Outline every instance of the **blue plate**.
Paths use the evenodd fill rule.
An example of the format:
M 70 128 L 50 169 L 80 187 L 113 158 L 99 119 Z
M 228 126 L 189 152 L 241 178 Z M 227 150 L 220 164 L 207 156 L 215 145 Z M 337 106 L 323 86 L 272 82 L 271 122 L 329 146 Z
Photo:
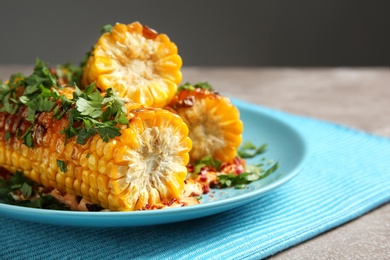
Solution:
M 279 162 L 279 169 L 267 177 L 252 183 L 243 189 L 233 189 L 233 188 L 213 190 L 208 194 L 202 196 L 201 205 L 150 211 L 122 212 L 85 212 L 50 210 L 36 209 L 9 205 L 0 203 L 0 215 L 28 221 L 59 225 L 76 226 L 113 227 L 136 226 L 151 225 L 175 222 L 198 218 L 226 211 L 241 206 L 254 200 L 266 192 L 276 188 L 293 178 L 302 168 L 307 157 L 307 147 L 304 139 L 300 133 L 287 123 L 265 113 L 260 107 L 240 101 L 234 100 L 235 105 L 239 108 L 244 125 L 244 141 L 248 140 L 257 145 L 268 143 L 268 149 L 264 156 L 268 159 L 272 159 Z

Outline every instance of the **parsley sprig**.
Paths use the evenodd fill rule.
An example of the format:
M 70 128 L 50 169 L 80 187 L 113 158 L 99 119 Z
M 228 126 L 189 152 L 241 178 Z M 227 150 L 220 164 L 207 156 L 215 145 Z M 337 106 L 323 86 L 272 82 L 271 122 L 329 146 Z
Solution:
M 245 172 L 238 174 L 231 173 L 226 175 L 220 175 L 218 176 L 219 182 L 220 183 L 222 187 L 234 187 L 237 189 L 243 188 L 248 184 L 255 181 L 262 179 L 268 176 L 277 170 L 279 166 L 279 162 L 277 162 L 274 164 L 266 170 L 264 170 L 264 164 L 247 165 L 246 170 Z
M 57 65 L 55 68 L 55 72 L 56 72 L 58 78 L 65 80 L 65 83 L 69 85 L 70 86 L 75 86 L 80 85 L 83 70 L 82 66 L 75 66 L 70 63 L 66 63 L 66 64 Z
M 81 144 L 85 144 L 87 139 L 98 133 L 105 143 L 110 139 L 120 135 L 120 127 L 116 126 L 119 124 L 126 125 L 129 123 L 126 115 L 125 101 L 117 95 L 111 88 L 107 90 L 104 96 L 97 90 L 93 82 L 82 91 L 76 87 L 76 92 L 75 90 L 73 100 L 63 99 L 62 101 L 65 108 L 74 105 L 74 109 L 70 109 L 69 116 L 69 126 L 62 131 L 61 133 L 65 134 L 66 140 L 77 135 L 77 143 Z
M 110 139 L 120 135 L 120 128 L 117 124 L 128 125 L 128 120 L 126 114 L 125 101 L 117 95 L 112 89 L 108 89 L 104 96 L 97 89 L 94 82 L 81 91 L 74 82 L 75 91 L 72 99 L 69 99 L 59 93 L 62 88 L 58 83 L 56 76 L 49 69 L 44 62 L 38 59 L 32 75 L 26 77 L 21 74 L 17 74 L 13 75 L 8 83 L 0 83 L 0 90 L 1 105 L 0 112 L 4 111 L 12 114 L 16 113 L 21 105 L 27 106 L 27 115 L 26 120 L 34 123 L 37 113 L 53 111 L 54 118 L 58 120 L 68 114 L 69 126 L 60 132 L 65 135 L 65 141 L 72 137 L 77 135 L 77 143 L 81 144 L 85 144 L 88 138 L 98 133 L 105 143 Z M 33 126 L 20 136 L 28 147 L 33 147 Z M 76 74 L 79 73 L 78 69 L 72 69 L 68 64 L 66 70 L 71 74 L 67 76 L 71 81 Z M 56 70 L 57 78 L 59 71 L 62 71 L 63 67 L 59 67 L 61 68 Z M 61 73 L 60 77 L 65 77 Z
M 188 90 L 192 91 L 196 89 L 203 89 L 213 91 L 213 89 L 211 85 L 209 83 L 205 82 L 201 82 L 193 85 L 188 82 L 186 82 L 186 83 L 180 86 L 179 86 L 177 91 L 179 92 L 183 90 Z
M 48 112 L 54 107 L 56 100 L 59 96 L 56 92 L 51 90 L 52 87 L 56 88 L 58 85 L 55 76 L 50 73 L 49 69 L 44 62 L 38 59 L 33 72 L 30 76 L 26 77 L 20 73 L 12 75 L 8 84 L 2 83 L 0 89 L 0 97 L 2 106 L 0 112 L 7 112 L 11 114 L 15 114 L 20 106 L 20 105 L 24 105 L 28 107 L 28 114 L 26 119 L 33 123 L 36 112 Z M 17 97 L 17 91 L 22 88 L 24 89 L 21 95 Z
M 258 147 L 257 147 L 252 143 L 248 141 L 247 140 L 238 150 L 238 154 L 241 158 L 246 159 L 252 158 L 265 152 L 267 147 L 267 144 L 264 144 Z
M 265 165 L 264 163 L 248 165 L 245 165 L 244 171 L 239 173 L 235 172 L 227 173 L 222 170 L 223 164 L 218 160 L 209 155 L 208 155 L 195 162 L 191 176 L 194 178 L 206 167 L 214 169 L 217 173 L 218 177 L 218 182 L 217 186 L 222 188 L 227 187 L 233 187 L 237 189 L 243 188 L 250 183 L 266 177 L 277 170 L 279 166 L 278 162 L 272 164 Z M 265 152 L 268 144 L 264 144 L 258 147 L 250 142 L 245 142 L 238 150 L 238 157 L 242 159 L 253 158 Z

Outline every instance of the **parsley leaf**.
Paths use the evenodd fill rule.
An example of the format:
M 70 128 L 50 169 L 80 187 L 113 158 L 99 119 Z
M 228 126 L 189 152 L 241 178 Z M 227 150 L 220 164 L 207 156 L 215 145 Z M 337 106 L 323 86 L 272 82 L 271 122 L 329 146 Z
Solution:
M 75 66 L 70 63 L 66 63 L 66 64 L 56 66 L 56 74 L 59 79 L 63 79 L 68 85 L 73 86 L 80 85 L 83 70 L 82 67 L 84 66 Z
M 227 174 L 226 175 L 222 174 L 218 176 L 219 183 L 220 183 L 222 187 L 234 187 L 238 189 L 240 188 L 244 188 L 246 184 L 248 184 L 254 181 L 265 178 L 278 169 L 279 165 L 280 164 L 276 163 L 275 164 L 265 171 L 260 167 L 256 166 L 247 167 L 247 171 L 250 167 L 251 170 L 237 175 L 233 173 Z
M 0 178 L 0 202 L 14 205 L 34 208 L 49 209 L 65 210 L 69 210 L 69 207 L 58 201 L 54 197 L 50 195 L 43 194 L 39 190 L 38 184 L 24 176 L 21 172 L 17 171 L 14 175 L 13 173 L 8 180 Z M 22 194 L 23 196 L 22 198 L 17 194 Z
M 33 126 L 30 126 L 22 136 L 21 138 L 23 139 L 25 145 L 31 148 L 33 147 L 33 141 L 32 130 Z
M 57 158 L 56 163 L 58 167 L 59 167 L 62 172 L 66 172 L 67 171 L 67 167 L 65 162 L 61 160 L 58 160 Z
M 267 144 L 264 144 L 259 147 L 257 147 L 252 143 L 248 141 L 249 142 L 245 142 L 238 150 L 238 154 L 240 157 L 245 159 L 252 158 L 265 152 L 267 147 Z
M 113 28 L 114 27 L 110 24 L 107 24 L 103 26 L 101 30 L 102 35 L 104 33 L 111 32 Z
M 77 143 L 81 144 L 85 144 L 88 138 L 98 133 L 104 142 L 108 142 L 110 139 L 121 135 L 120 129 L 116 124 L 128 125 L 127 113 L 124 99 L 118 97 L 112 89 L 108 89 L 104 96 L 97 90 L 94 83 L 86 87 L 83 92 L 76 87 L 74 94 L 73 100 L 71 100 L 75 105 L 75 109 L 71 109 L 69 116 L 69 127 L 61 131 L 66 135 L 66 140 L 72 136 L 77 135 Z
M 120 130 L 119 132 L 120 128 L 118 127 L 106 127 L 102 128 L 97 128 L 97 131 L 104 142 L 108 142 L 109 140 L 110 139 L 121 135 Z
M 201 82 L 194 85 L 193 85 L 188 82 L 186 82 L 186 83 L 178 87 L 177 93 L 183 90 L 188 90 L 192 91 L 196 89 L 203 89 L 211 91 L 213 91 L 213 89 L 211 85 L 209 83 L 205 82 Z
M 214 158 L 210 155 L 208 155 L 203 157 L 195 163 L 194 171 L 194 175 L 196 175 L 200 172 L 203 167 L 209 166 L 213 167 L 216 171 L 219 171 L 222 164 L 222 162 Z
M 60 132 L 65 135 L 65 142 L 70 138 L 77 135 L 77 143 L 84 144 L 88 138 L 98 133 L 103 141 L 107 142 L 112 138 L 121 135 L 118 124 L 124 125 L 128 125 L 127 112 L 124 99 L 120 98 L 112 89 L 108 89 L 104 96 L 96 87 L 94 83 L 85 87 L 82 92 L 75 84 L 75 89 L 72 100 L 64 96 L 59 94 L 61 87 L 57 81 L 57 77 L 65 78 L 67 80 L 72 80 L 80 71 L 80 67 L 73 67 L 69 64 L 58 66 L 54 72 L 49 70 L 44 61 L 37 59 L 33 72 L 30 76 L 26 77 L 20 74 L 14 74 L 8 84 L 0 82 L 0 97 L 2 97 L 0 111 L 5 111 L 12 114 L 16 113 L 20 105 L 27 106 L 27 112 L 26 120 L 34 123 L 37 113 L 53 111 L 53 116 L 57 121 L 67 115 L 69 120 L 68 126 Z M 28 147 L 33 147 L 34 142 L 33 137 L 33 129 L 31 126 L 21 137 Z M 22 91 L 15 92 L 19 86 Z

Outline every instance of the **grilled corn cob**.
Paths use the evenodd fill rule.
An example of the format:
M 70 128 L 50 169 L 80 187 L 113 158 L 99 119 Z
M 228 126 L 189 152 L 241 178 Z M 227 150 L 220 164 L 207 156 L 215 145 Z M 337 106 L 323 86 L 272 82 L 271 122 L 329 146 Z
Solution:
M 211 89 L 204 89 L 205 84 L 199 84 L 194 86 L 187 84 L 181 87 L 167 108 L 178 114 L 189 127 L 189 136 L 193 143 L 193 147 L 190 153 L 190 160 L 195 161 L 209 155 L 223 162 L 229 162 L 235 158 L 237 153 L 237 149 L 242 141 L 243 124 L 240 118 L 239 111 L 230 101 L 227 97 L 218 94 Z
M 60 119 L 56 119 L 56 107 L 61 108 L 63 100 L 58 99 L 53 109 L 47 112 L 36 112 L 31 122 L 28 118 L 30 107 L 19 102 L 16 110 L 10 109 L 7 93 L 17 90 L 16 100 L 23 100 L 20 96 L 26 93 L 26 81 L 20 86 L 13 86 L 3 85 L 4 89 L 8 86 L 8 92 L 0 93 L 3 97 L 0 111 L 0 166 L 12 172 L 20 171 L 33 180 L 48 187 L 80 196 L 105 208 L 116 211 L 125 211 L 141 209 L 147 205 L 153 205 L 181 195 L 187 170 L 185 166 L 189 160 L 188 152 L 191 148 L 191 141 L 188 137 L 188 128 L 180 117 L 166 110 L 155 108 L 144 107 L 138 104 L 126 103 L 124 107 L 128 125 L 115 125 L 120 134 L 106 140 L 97 133 L 86 139 L 85 143 L 80 143 L 77 135 L 67 137 L 64 133 L 64 129 L 69 129 L 71 122 L 75 120 L 72 107 L 67 109 Z M 31 137 L 30 143 L 26 142 L 26 135 Z M 81 123 L 74 123 L 74 127 L 79 127 Z M 63 91 L 69 95 L 70 91 Z M 31 87 L 27 92 L 32 92 Z
M 121 97 L 126 97 L 135 102 L 154 107 L 164 107 L 173 97 L 182 78 L 180 70 L 182 65 L 182 61 L 175 44 L 164 34 L 159 34 L 153 30 L 136 22 L 127 25 L 123 24 L 116 24 L 111 31 L 102 34 L 95 46 L 85 65 L 82 78 L 83 85 L 87 85 L 96 81 L 97 87 L 104 91 L 110 87 L 117 91 Z

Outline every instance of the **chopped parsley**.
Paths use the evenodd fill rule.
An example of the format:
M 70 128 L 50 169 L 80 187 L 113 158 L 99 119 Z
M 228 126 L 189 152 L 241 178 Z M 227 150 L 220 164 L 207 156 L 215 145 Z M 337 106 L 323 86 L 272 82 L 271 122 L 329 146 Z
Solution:
M 126 114 L 125 101 L 117 95 L 111 88 L 107 90 L 106 94 L 103 97 L 100 92 L 95 87 L 94 83 L 86 87 L 83 92 L 76 87 L 73 99 L 71 100 L 64 99 L 63 102 L 70 103 L 75 105 L 75 109 L 71 109 L 69 113 L 69 124 L 67 128 L 63 129 L 61 133 L 65 134 L 66 140 L 77 135 L 77 144 L 84 144 L 88 138 L 96 134 L 100 135 L 104 142 L 108 142 L 110 139 L 120 135 L 120 128 L 116 125 L 120 124 L 125 125 L 129 124 Z
M 17 171 L 15 174 L 11 175 L 8 179 L 0 178 L 0 202 L 13 205 L 35 208 L 48 209 L 69 210 L 69 208 L 62 203 L 58 201 L 52 196 L 45 193 L 42 187 L 22 174 L 21 172 Z
M 252 143 L 248 141 L 247 140 L 238 150 L 238 155 L 242 158 L 247 159 L 252 158 L 265 152 L 267 147 L 267 144 L 264 144 L 259 147 L 257 147 Z
M 62 172 L 66 172 L 67 169 L 66 164 L 64 161 L 60 160 L 56 160 L 57 165 L 60 169 Z
M 219 188 L 232 187 L 239 189 L 243 188 L 250 183 L 266 177 L 277 170 L 279 166 L 279 162 L 273 163 L 272 161 L 267 165 L 271 167 L 266 167 L 264 163 L 248 165 L 247 163 L 242 164 L 242 159 L 253 158 L 265 152 L 268 145 L 264 144 L 258 147 L 249 142 L 245 142 L 238 150 L 237 164 L 233 162 L 232 164 L 227 164 L 227 169 L 233 169 L 233 172 L 226 172 L 225 167 L 226 165 L 209 155 L 202 158 L 192 165 L 190 177 L 195 179 L 204 169 L 216 172 L 218 179 L 218 183 L 214 183 L 214 186 Z
M 219 183 L 220 183 L 222 187 L 234 187 L 238 189 L 246 187 L 245 186 L 245 185 L 258 180 L 266 177 L 277 170 L 280 164 L 276 163 L 265 171 L 262 167 L 262 164 L 252 165 L 248 165 L 245 172 L 238 174 L 231 173 L 229 174 L 224 175 L 222 174 L 218 176 Z
M 63 80 L 66 85 L 67 83 L 70 87 L 71 86 L 81 85 L 81 79 L 83 71 L 82 66 L 75 66 L 70 63 L 68 63 L 61 65 L 57 65 L 55 71 L 58 78 Z
M 111 32 L 113 28 L 114 27 L 110 24 L 108 24 L 104 25 L 101 29 L 101 34 Z
M 193 175 L 195 176 L 201 171 L 203 167 L 211 167 L 215 169 L 217 171 L 219 171 L 222 164 L 222 162 L 214 158 L 210 155 L 207 155 L 196 162 L 195 165 Z
M 213 91 L 213 89 L 211 85 L 209 83 L 205 82 L 198 83 L 193 85 L 187 82 L 187 83 L 184 84 L 178 87 L 178 92 L 182 91 L 183 90 L 188 90 L 192 91 L 196 89 L 203 89 L 211 91 Z
M 108 89 L 104 96 L 100 92 L 96 87 L 94 83 L 85 87 L 82 92 L 76 84 L 79 80 L 80 73 L 80 68 L 74 67 L 68 64 L 63 66 L 59 66 L 55 71 L 57 78 L 49 69 L 43 61 L 38 59 L 32 75 L 26 77 L 21 74 L 12 75 L 8 84 L 0 83 L 0 95 L 2 107 L 0 108 L 0 112 L 4 111 L 14 115 L 22 105 L 27 107 L 27 115 L 26 120 L 34 124 L 37 113 L 53 111 L 54 117 L 58 120 L 68 114 L 69 126 L 60 132 L 65 135 L 65 141 L 72 137 L 77 135 L 77 143 L 81 144 L 85 144 L 88 138 L 98 133 L 105 143 L 110 139 L 120 135 L 120 128 L 117 124 L 128 125 L 128 120 L 126 114 L 125 101 L 117 95 L 112 89 Z M 63 87 L 58 83 L 57 77 L 62 77 L 66 77 L 68 82 L 73 82 L 75 91 L 71 100 L 60 94 L 59 93 Z M 34 147 L 33 133 L 33 129 L 31 126 L 21 137 L 26 145 L 29 147 Z

